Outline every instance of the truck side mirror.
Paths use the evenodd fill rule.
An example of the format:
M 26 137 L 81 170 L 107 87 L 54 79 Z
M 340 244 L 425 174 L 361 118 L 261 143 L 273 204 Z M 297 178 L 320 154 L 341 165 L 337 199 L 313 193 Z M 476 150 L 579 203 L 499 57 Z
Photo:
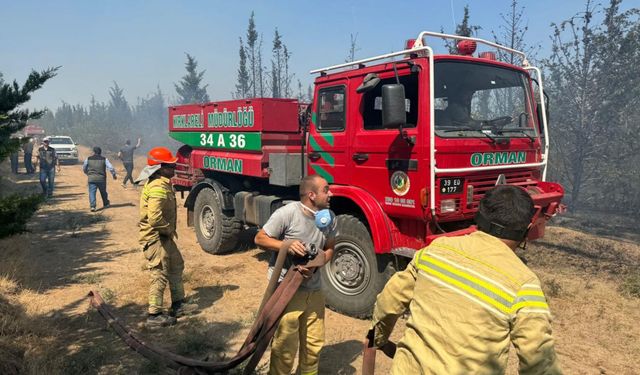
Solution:
M 387 84 L 382 86 L 382 123 L 384 128 L 400 128 L 406 124 L 405 88 L 402 84 Z

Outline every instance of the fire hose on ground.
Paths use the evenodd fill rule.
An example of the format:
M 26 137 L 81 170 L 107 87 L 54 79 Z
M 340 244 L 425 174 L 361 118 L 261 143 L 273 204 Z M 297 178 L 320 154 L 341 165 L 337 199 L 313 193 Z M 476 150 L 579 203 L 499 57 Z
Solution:
M 303 280 L 303 275 L 292 266 L 280 284 L 277 283 L 289 247 L 292 241 L 285 241 L 279 251 L 274 271 L 266 291 L 255 321 L 242 346 L 235 356 L 225 361 L 217 362 L 197 360 L 181 356 L 144 341 L 131 331 L 120 321 L 115 317 L 98 292 L 92 291 L 89 294 L 91 304 L 107 322 L 110 326 L 130 348 L 152 361 L 162 364 L 167 367 L 177 370 L 178 374 L 201 374 L 224 373 L 236 367 L 249 358 L 243 372 L 250 375 L 258 364 L 276 330 L 279 321 L 287 305 L 297 290 Z M 306 263 L 305 267 L 317 267 L 324 264 L 324 255 L 321 251 L 316 258 Z
M 90 303 L 99 313 L 122 340 L 132 349 L 151 361 L 158 363 L 175 370 L 182 375 L 224 373 L 236 367 L 248 359 L 247 363 L 243 370 L 243 374 L 251 374 L 261 359 L 274 334 L 284 310 L 303 280 L 303 276 L 292 266 L 278 286 L 278 281 L 289 247 L 293 241 L 284 241 L 280 248 L 274 269 L 257 314 L 257 318 L 239 351 L 229 360 L 217 362 L 198 360 L 175 354 L 150 343 L 144 341 L 131 331 L 119 320 L 115 317 L 98 292 L 94 291 L 89 292 Z M 396 345 L 390 342 L 381 348 L 372 347 L 373 331 L 370 331 L 364 342 L 362 375 L 374 375 L 376 350 L 381 350 L 392 359 Z M 316 257 L 304 265 L 307 267 L 318 267 L 324 265 L 324 255 L 321 250 Z

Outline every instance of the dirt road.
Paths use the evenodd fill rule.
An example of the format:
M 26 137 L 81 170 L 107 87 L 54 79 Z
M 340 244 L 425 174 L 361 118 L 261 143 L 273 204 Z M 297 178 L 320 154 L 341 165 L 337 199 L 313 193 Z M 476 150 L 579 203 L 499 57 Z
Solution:
M 25 358 L 30 361 L 28 372 L 95 373 L 157 373 L 161 370 L 127 348 L 105 325 L 99 316 L 88 308 L 86 293 L 92 289 L 98 290 L 114 308 L 115 314 L 149 341 L 181 354 L 199 358 L 221 358 L 235 353 L 253 319 L 266 283 L 266 253 L 254 248 L 252 239 L 255 232 L 248 231 L 240 248 L 229 255 L 211 255 L 200 250 L 192 229 L 186 227 L 184 208 L 179 208 L 178 245 L 186 259 L 185 284 L 187 294 L 199 305 L 201 312 L 196 316 L 182 319 L 176 327 L 151 331 L 144 328 L 147 282 L 143 259 L 137 243 L 138 190 L 121 188 L 120 181 L 124 174 L 121 164 L 111 157 L 121 179 L 107 181 L 111 208 L 103 209 L 98 197 L 98 212 L 90 213 L 85 177 L 79 165 L 64 167 L 57 177 L 54 198 L 37 213 L 29 227 L 32 232 L 0 242 L 8 260 L 1 267 L 3 277 L 0 290 L 30 325 L 42 329 L 44 339 L 28 343 Z M 640 330 L 636 323 L 640 316 L 638 298 L 623 297 L 618 291 L 620 266 L 640 264 L 640 249 L 636 239 L 622 241 L 598 237 L 570 229 L 551 228 L 545 239 L 528 250 L 530 265 L 542 277 L 555 317 L 555 331 L 560 358 L 567 374 L 590 373 L 631 374 L 636 372 L 636 359 L 640 354 Z M 327 310 L 326 323 L 326 344 L 321 356 L 320 374 L 358 374 L 361 366 L 361 340 L 368 328 L 368 322 L 343 316 Z M 380 375 L 388 372 L 390 362 L 379 355 L 378 367 Z M 35 184 L 33 179 L 22 177 L 19 182 L 26 188 Z M 516 373 L 515 356 L 511 353 L 509 373 Z M 402 321 L 392 338 L 399 339 L 403 326 Z

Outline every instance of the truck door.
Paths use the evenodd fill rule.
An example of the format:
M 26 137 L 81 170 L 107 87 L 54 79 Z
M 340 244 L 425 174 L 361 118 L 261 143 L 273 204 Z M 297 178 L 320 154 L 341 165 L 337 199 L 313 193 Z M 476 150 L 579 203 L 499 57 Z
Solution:
M 374 88 L 362 94 L 354 94 L 354 100 L 360 100 L 359 105 L 354 105 L 354 111 L 359 110 L 360 120 L 354 132 L 350 160 L 352 179 L 352 184 L 361 187 L 376 197 L 390 217 L 407 217 L 416 219 L 424 217 L 420 201 L 420 190 L 426 186 L 426 173 L 428 166 L 426 160 L 418 160 L 423 146 L 420 138 L 419 113 L 419 72 L 410 72 L 408 68 L 400 71 L 399 81 L 405 88 L 407 124 L 404 128 L 407 137 L 402 137 L 398 129 L 385 129 L 382 124 L 382 85 L 398 83 L 393 72 L 380 73 L 381 82 Z M 407 138 L 413 140 L 413 144 L 407 141 Z
M 340 82 L 333 82 L 329 84 L 317 85 L 315 108 L 313 113 L 312 124 L 310 128 L 307 148 L 309 164 L 308 169 L 308 174 L 317 174 L 325 178 L 329 183 L 344 184 L 349 184 L 351 180 L 350 175 L 346 172 L 347 164 L 348 141 L 346 136 L 347 126 L 347 99 L 346 81 Z

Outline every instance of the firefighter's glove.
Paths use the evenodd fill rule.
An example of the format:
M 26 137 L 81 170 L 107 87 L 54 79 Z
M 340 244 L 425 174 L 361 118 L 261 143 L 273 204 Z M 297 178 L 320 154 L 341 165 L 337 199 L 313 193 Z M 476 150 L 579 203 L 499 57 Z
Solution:
M 369 330 L 366 335 L 367 343 L 367 347 L 369 348 L 374 347 L 375 329 L 373 328 Z
M 387 357 L 392 358 L 395 356 L 396 349 L 396 345 L 388 340 L 383 343 L 379 343 L 380 345 L 376 348 L 383 352 Z M 368 342 L 368 347 L 376 347 L 375 342 L 375 328 L 371 328 L 367 333 L 366 337 Z
M 390 358 L 394 358 L 396 351 L 396 346 L 393 342 L 388 341 L 378 350 L 381 350 L 386 356 Z

